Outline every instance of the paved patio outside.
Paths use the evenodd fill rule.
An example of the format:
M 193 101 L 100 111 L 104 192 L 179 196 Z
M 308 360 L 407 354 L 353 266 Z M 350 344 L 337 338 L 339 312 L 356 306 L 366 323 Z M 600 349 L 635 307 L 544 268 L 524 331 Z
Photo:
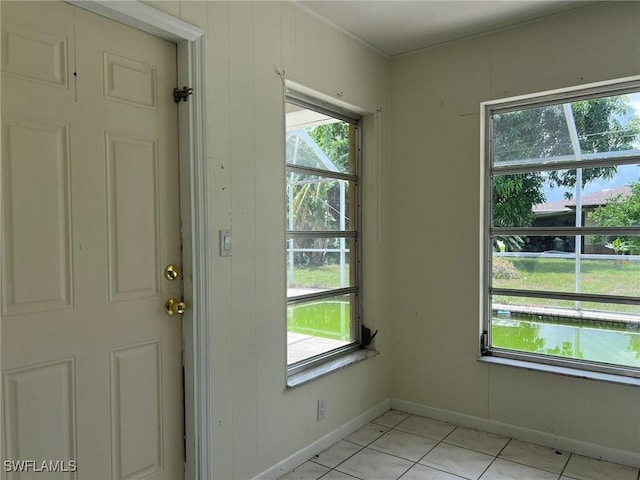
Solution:
M 287 355 L 288 365 L 332 350 L 349 344 L 350 342 L 330 339 L 290 332 L 287 335 L 288 353 Z

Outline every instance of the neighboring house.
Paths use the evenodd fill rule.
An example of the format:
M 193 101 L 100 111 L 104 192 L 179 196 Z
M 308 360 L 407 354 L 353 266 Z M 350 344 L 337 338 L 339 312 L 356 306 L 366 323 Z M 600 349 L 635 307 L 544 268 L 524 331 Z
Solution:
M 533 225 L 540 227 L 551 227 L 574 226 L 576 221 L 576 197 L 569 199 L 563 199 L 547 203 L 534 205 L 533 210 L 535 217 Z M 590 219 L 590 214 L 597 208 L 606 204 L 609 199 L 620 195 L 624 197 L 630 196 L 632 192 L 630 186 L 626 185 L 589 193 L 582 196 L 583 215 L 582 226 L 598 226 Z M 530 239 L 528 251 L 547 251 L 551 250 L 562 251 L 573 251 L 574 243 L 574 237 L 535 237 Z M 601 244 L 592 243 L 590 237 L 584 237 L 583 242 L 583 253 L 613 253 L 610 249 Z

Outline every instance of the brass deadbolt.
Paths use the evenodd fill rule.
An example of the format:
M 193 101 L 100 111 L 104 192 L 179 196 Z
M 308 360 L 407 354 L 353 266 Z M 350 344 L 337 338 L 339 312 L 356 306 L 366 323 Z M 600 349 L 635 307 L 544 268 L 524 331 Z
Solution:
M 178 278 L 180 274 L 180 269 L 177 265 L 171 264 L 165 268 L 164 273 L 166 279 L 170 281 L 172 281 Z

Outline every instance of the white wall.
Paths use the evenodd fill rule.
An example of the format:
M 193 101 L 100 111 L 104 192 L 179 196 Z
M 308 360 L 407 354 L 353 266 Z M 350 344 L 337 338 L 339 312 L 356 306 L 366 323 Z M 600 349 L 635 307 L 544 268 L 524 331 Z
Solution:
M 611 2 L 605 5 L 583 7 L 576 11 L 485 36 L 429 49 L 392 61 L 391 92 L 392 232 L 392 310 L 393 314 L 392 395 L 398 399 L 632 452 L 640 452 L 640 389 L 630 387 L 478 363 L 480 320 L 479 266 L 480 156 L 479 105 L 481 101 L 615 78 L 640 74 L 640 2 Z
M 214 375 L 216 427 L 213 456 L 216 479 L 249 479 L 390 397 L 388 307 L 384 293 L 388 291 L 388 265 L 384 260 L 389 242 L 378 234 L 388 212 L 377 208 L 388 192 L 376 189 L 377 175 L 386 173 L 387 125 L 389 84 L 387 60 L 288 2 L 145 2 L 208 31 L 208 79 L 209 160 L 213 166 L 211 230 L 233 229 L 233 257 L 215 259 L 214 298 Z M 366 117 L 364 129 L 364 245 L 365 257 L 364 304 L 366 324 L 381 330 L 376 340 L 382 354 L 293 390 L 285 390 L 286 372 L 284 176 L 284 126 L 283 81 L 276 71 L 285 71 L 287 78 L 373 113 L 379 108 L 384 109 L 378 123 L 372 115 Z M 326 399 L 327 417 L 323 422 L 316 422 L 316 399 Z M 382 155 L 377 155 L 372 130 L 382 128 Z
M 393 60 L 389 88 L 388 61 L 290 3 L 255 2 L 146 2 L 208 31 L 210 160 L 213 166 L 211 230 L 233 228 L 234 257 L 215 259 L 214 300 L 215 415 L 217 419 L 213 457 L 218 479 L 249 479 L 389 397 L 633 452 L 640 452 L 640 393 L 639 389 L 477 363 L 479 323 L 479 105 L 481 101 L 640 73 L 640 4 L 631 2 L 589 7 L 488 36 L 458 42 Z M 286 70 L 286 77 L 325 93 L 372 112 L 382 107 L 378 125 L 370 115 L 365 122 L 364 224 L 366 323 L 381 330 L 375 342 L 383 354 L 289 392 L 285 388 L 285 310 L 283 158 L 283 85 L 275 70 Z M 327 420 L 315 422 L 315 400 L 321 397 L 327 399 Z M 376 129 L 381 128 L 380 156 L 372 139 Z M 387 156 L 389 130 L 393 144 Z

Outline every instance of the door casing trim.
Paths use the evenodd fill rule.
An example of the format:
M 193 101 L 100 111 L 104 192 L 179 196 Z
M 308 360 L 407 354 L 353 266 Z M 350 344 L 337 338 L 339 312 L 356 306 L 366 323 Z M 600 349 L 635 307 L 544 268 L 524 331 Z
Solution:
M 137 1 L 65 0 L 69 3 L 177 44 L 177 68 L 178 86 L 189 86 L 195 90 L 187 102 L 180 102 L 178 109 L 180 170 L 180 209 L 183 240 L 183 263 L 184 297 L 190 308 L 183 317 L 183 353 L 185 400 L 185 434 L 186 440 L 185 479 L 213 479 L 213 417 L 212 378 L 213 370 L 211 345 L 213 302 L 211 293 L 213 273 L 211 251 L 208 247 L 214 240 L 209 232 L 210 218 L 207 196 L 210 187 L 207 160 L 206 89 L 206 39 L 204 30 Z

